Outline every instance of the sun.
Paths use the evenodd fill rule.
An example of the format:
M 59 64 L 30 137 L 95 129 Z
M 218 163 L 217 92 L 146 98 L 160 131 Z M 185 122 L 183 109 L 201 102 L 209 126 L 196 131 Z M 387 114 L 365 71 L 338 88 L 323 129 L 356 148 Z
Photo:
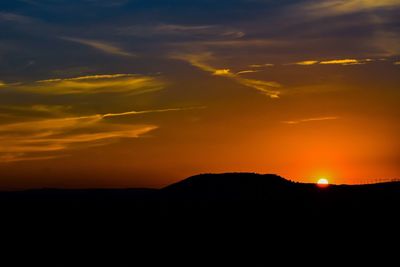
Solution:
M 324 178 L 320 178 L 317 182 L 317 185 L 320 187 L 326 187 L 330 184 L 329 183 L 328 179 Z

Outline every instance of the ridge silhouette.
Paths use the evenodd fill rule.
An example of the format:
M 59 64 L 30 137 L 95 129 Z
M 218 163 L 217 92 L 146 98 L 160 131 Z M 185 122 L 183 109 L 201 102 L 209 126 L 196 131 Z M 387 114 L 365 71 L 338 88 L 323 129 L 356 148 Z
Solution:
M 15 192 L 0 192 L 0 208 L 2 216 L 0 227 L 3 231 L 2 241 L 10 247 L 15 247 L 17 251 L 29 251 L 37 253 L 32 259 L 37 259 L 45 250 L 46 255 L 39 264 L 49 266 L 159 266 L 155 263 L 161 254 L 164 265 L 185 266 L 234 266 L 243 260 L 239 266 L 264 266 L 265 257 L 255 257 L 254 252 L 262 249 L 259 256 L 268 253 L 268 262 L 273 259 L 283 261 L 277 255 L 278 251 L 295 252 L 287 246 L 304 247 L 304 240 L 314 240 L 314 246 L 308 248 L 328 247 L 331 243 L 342 242 L 341 247 L 350 246 L 349 250 L 364 244 L 359 240 L 377 238 L 380 245 L 385 244 L 383 238 L 394 235 L 399 227 L 398 212 L 400 205 L 400 182 L 366 185 L 331 185 L 326 188 L 320 188 L 313 184 L 295 183 L 276 175 L 269 174 L 263 175 L 252 173 L 227 173 L 223 174 L 205 174 L 193 176 L 160 189 L 82 189 L 78 190 L 46 189 Z M 265 243 L 272 244 L 275 249 L 264 250 Z M 21 262 L 7 266 L 24 266 Z M 186 261 L 184 255 L 191 256 L 191 260 Z M 25 257 L 15 257 L 14 262 Z
M 186 198 L 189 199 L 193 198 L 202 199 L 202 198 L 215 200 L 220 199 L 237 199 L 250 197 L 251 198 L 259 198 L 267 194 L 273 194 L 275 190 L 286 190 L 293 186 L 293 183 L 277 175 L 268 174 L 264 175 L 260 175 L 255 173 L 226 173 L 224 174 L 204 174 L 193 176 L 181 181 L 163 188 L 162 191 L 172 197 Z

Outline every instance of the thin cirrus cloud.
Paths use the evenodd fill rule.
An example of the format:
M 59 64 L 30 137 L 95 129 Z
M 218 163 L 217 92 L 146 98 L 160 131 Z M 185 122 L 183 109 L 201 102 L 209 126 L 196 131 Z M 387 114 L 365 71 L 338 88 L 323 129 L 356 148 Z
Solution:
M 310 118 L 295 120 L 286 121 L 282 121 L 282 123 L 287 124 L 293 125 L 296 124 L 311 122 L 321 121 L 336 120 L 340 118 L 336 116 L 328 116 L 326 117 L 320 117 Z
M 205 53 L 201 54 L 176 54 L 171 56 L 172 58 L 181 60 L 185 61 L 198 68 L 204 71 L 211 73 L 212 75 L 225 77 L 233 80 L 242 85 L 256 90 L 272 98 L 279 98 L 280 91 L 277 89 L 281 87 L 279 83 L 272 81 L 267 81 L 252 79 L 243 78 L 239 74 L 230 72 L 230 69 L 219 69 L 214 67 L 207 63 L 207 61 L 213 60 L 213 56 L 209 53 Z
M 9 117 L 21 117 L 25 118 L 28 112 L 29 116 L 45 115 L 58 116 L 62 116 L 66 114 L 73 108 L 72 105 L 51 105 L 36 104 L 32 105 L 23 105 L 25 106 L 17 105 L 0 105 L 0 114 Z
M 1 12 L 0 13 L 0 21 L 10 22 L 14 23 L 23 24 L 33 23 L 33 19 L 29 17 L 18 14 L 13 13 Z
M 258 68 L 271 67 L 275 66 L 274 64 L 270 63 L 267 63 L 263 64 L 253 64 L 249 65 L 249 67 L 254 68 Z
M 322 0 L 320 1 L 309 1 L 296 4 L 289 8 L 291 14 L 301 14 L 301 19 L 321 19 L 325 20 L 329 17 L 342 16 L 341 22 L 335 21 L 334 25 L 341 31 L 350 31 L 353 27 L 353 38 L 358 41 L 357 37 L 365 38 L 369 31 L 368 39 L 361 42 L 355 41 L 361 49 L 363 44 L 376 48 L 375 55 L 388 56 L 395 56 L 399 54 L 400 48 L 399 43 L 400 37 L 396 28 L 398 13 L 400 10 L 400 0 Z M 339 26 L 345 22 L 345 27 Z M 358 20 L 358 24 L 352 24 Z
M 262 47 L 260 48 L 271 47 L 278 47 L 287 46 L 292 43 L 286 40 L 262 39 L 247 38 L 249 39 L 243 38 L 238 39 L 218 40 L 206 40 L 196 41 L 176 44 L 179 46 L 190 47 L 195 46 L 215 48 L 226 47 L 237 48 Z
M 384 9 L 382 8 L 391 9 L 400 7 L 400 0 L 324 0 L 322 1 L 316 1 L 311 3 L 304 6 L 304 10 L 305 10 L 310 14 L 315 16 L 338 15 L 353 13 L 362 12 L 377 9 Z
M 344 65 L 350 65 L 365 64 L 365 61 L 361 60 L 353 59 L 335 59 L 337 60 L 332 60 L 322 61 L 318 64 L 327 65 L 331 65 L 335 64 Z
M 240 71 L 236 73 L 237 75 L 244 74 L 253 73 L 260 72 L 260 70 L 242 70 L 244 71 Z
M 60 118 L 52 119 L 45 119 L 0 125 L 0 162 L 10 162 L 30 160 L 38 160 L 56 158 L 65 155 L 66 151 L 76 149 L 80 149 L 95 146 L 103 146 L 111 143 L 123 138 L 138 138 L 158 128 L 158 125 L 148 124 L 118 124 L 110 122 L 113 117 L 130 116 L 134 115 L 180 111 L 202 108 L 203 107 L 192 107 L 188 108 L 179 108 L 159 109 L 139 111 L 131 111 L 119 113 L 96 114 L 96 115 Z
M 123 35 L 128 35 L 149 37 L 158 36 L 166 36 L 170 35 L 175 36 L 185 36 L 189 37 L 198 36 L 215 36 L 235 38 L 240 38 L 246 35 L 244 32 L 239 30 L 218 25 L 190 25 L 170 24 L 160 23 L 162 24 L 150 25 L 130 26 L 119 29 L 119 33 Z
M 307 61 L 302 61 L 294 63 L 297 65 L 306 66 L 308 66 L 318 64 L 319 61 L 313 60 L 305 60 Z
M 351 65 L 360 65 L 370 63 L 376 60 L 372 59 L 334 59 L 332 60 L 326 60 L 322 61 L 314 60 L 309 60 L 297 62 L 292 64 L 288 64 L 288 65 L 292 65 L 309 66 L 318 64 L 323 65 L 344 65 L 342 66 Z
M 79 38 L 65 37 L 60 37 L 61 39 L 72 42 L 87 46 L 105 53 L 121 56 L 130 57 L 136 57 L 136 55 L 132 53 L 128 52 L 117 46 L 116 45 L 101 41 L 88 39 Z
M 111 93 L 116 93 L 139 94 L 157 91 L 163 89 L 164 85 L 164 82 L 154 77 L 134 74 L 108 74 L 106 75 L 95 75 L 61 79 L 55 79 L 41 80 L 30 83 L 21 83 L 5 85 L 8 89 L 37 93 L 35 94 L 65 95 L 70 94 L 88 94 Z

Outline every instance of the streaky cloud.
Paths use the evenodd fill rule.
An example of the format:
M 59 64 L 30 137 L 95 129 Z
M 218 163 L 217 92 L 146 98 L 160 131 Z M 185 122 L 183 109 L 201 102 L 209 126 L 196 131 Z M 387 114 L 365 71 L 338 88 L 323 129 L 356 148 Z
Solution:
M 266 81 L 251 79 L 247 79 L 240 76 L 239 74 L 233 73 L 228 69 L 217 69 L 206 62 L 214 59 L 211 53 L 201 53 L 199 54 L 177 54 L 171 55 L 172 58 L 185 61 L 194 66 L 213 75 L 219 76 L 226 77 L 233 80 L 242 85 L 256 90 L 272 98 L 279 98 L 280 91 L 276 88 L 282 87 L 279 83 L 275 82 Z
M 97 75 L 67 78 L 61 78 L 41 80 L 34 82 L 28 83 L 6 84 L 8 89 L 29 92 L 39 94 L 59 95 L 78 94 L 94 94 L 107 93 L 130 94 L 140 94 L 152 92 L 164 89 L 165 83 L 159 79 L 154 77 L 135 74 L 108 74 L 106 75 Z
M 30 17 L 18 14 L 13 13 L 1 12 L 0 13 L 0 21 L 13 22 L 11 23 L 27 24 L 31 23 L 35 20 Z
M 242 70 L 244 71 L 240 71 L 236 73 L 238 75 L 252 73 L 256 73 L 261 71 L 259 70 Z
M 38 160 L 56 158 L 64 155 L 66 151 L 74 149 L 80 149 L 95 146 L 103 146 L 123 138 L 138 138 L 158 128 L 158 126 L 153 124 L 126 124 L 114 123 L 105 119 L 111 119 L 115 117 L 167 112 L 180 111 L 203 108 L 205 107 L 188 107 L 184 108 L 176 108 L 160 109 L 114 113 L 98 114 L 85 116 L 69 117 L 49 119 L 42 119 L 1 125 L 0 130 L 0 162 L 10 162 L 30 160 Z
M 263 64 L 252 64 L 247 67 L 256 68 L 271 67 L 275 66 L 275 64 L 270 63 L 267 63 Z
M 161 24 L 150 25 L 146 25 L 130 26 L 119 29 L 119 33 L 123 35 L 128 35 L 148 37 L 161 36 L 184 36 L 189 37 L 194 36 L 201 37 L 199 36 L 234 38 L 232 39 L 241 38 L 246 35 L 244 32 L 239 30 L 219 25 L 193 25 L 173 24 L 159 23 Z
M 49 105 L 39 104 L 36 104 L 32 105 L 23 105 L 25 106 L 17 105 L 0 105 L 0 113 L 3 115 L 7 114 L 8 115 L 13 117 L 24 116 L 28 113 L 33 116 L 35 115 L 42 114 L 47 114 L 52 116 L 59 115 L 65 115 L 66 113 L 72 109 L 72 105 Z
M 62 39 L 68 41 L 73 42 L 87 46 L 103 52 L 106 53 L 120 56 L 131 57 L 136 57 L 136 55 L 132 53 L 128 52 L 117 46 L 116 45 L 101 41 L 88 39 L 79 38 L 67 37 L 59 37 Z
M 344 65 L 350 65 L 365 64 L 365 61 L 360 60 L 356 59 L 337 59 L 333 60 L 322 61 L 318 64 L 327 65 L 331 65 L 335 64 Z
M 51 156 L 22 156 L 21 154 L 9 153 L 11 154 L 6 154 L 0 155 L 0 163 L 8 163 L 26 161 L 34 161 L 49 160 L 63 157 L 65 157 L 60 155 L 58 156 L 55 155 Z
M 315 16 L 338 15 L 368 11 L 378 9 L 387 8 L 385 9 L 400 8 L 400 1 L 396 0 L 323 0 L 321 1 L 315 1 L 305 5 L 304 8 L 306 11 Z
M 294 63 L 294 64 L 304 66 L 308 66 L 318 64 L 319 61 L 313 60 L 305 60 L 307 61 L 302 61 Z
M 90 80 L 103 79 L 109 79 L 125 77 L 132 77 L 136 75 L 134 74 L 106 74 L 104 75 L 94 75 L 75 77 L 71 78 L 67 78 L 61 79 L 63 78 L 52 79 L 42 80 L 36 81 L 39 83 L 49 83 L 53 82 L 70 81 Z
M 219 48 L 220 47 L 244 48 L 253 47 L 274 47 L 287 46 L 292 43 L 286 40 L 268 39 L 252 39 L 240 38 L 242 39 L 220 40 L 215 40 L 195 41 L 176 44 L 179 46 L 191 47 L 192 46 L 215 47 Z
M 282 121 L 282 123 L 287 124 L 298 124 L 308 122 L 323 121 L 332 120 L 336 120 L 340 118 L 336 116 L 328 116 L 326 117 L 320 117 L 310 118 L 295 120 L 286 121 Z
M 308 66 L 320 64 L 321 65 L 341 65 L 345 66 L 350 65 L 361 65 L 374 62 L 378 60 L 376 59 L 367 58 L 365 59 L 350 59 L 346 58 L 348 59 L 341 59 L 321 60 L 309 60 L 292 63 L 286 64 L 284 65 L 291 65 Z
M 230 69 L 218 69 L 214 71 L 213 75 L 220 76 L 229 76 L 234 74 L 232 73 L 231 73 Z
M 109 113 L 101 115 L 104 118 L 111 117 L 115 117 L 132 115 L 136 115 L 154 113 L 159 113 L 175 111 L 184 111 L 191 110 L 202 109 L 207 108 L 204 106 L 198 106 L 194 107 L 177 108 L 157 109 L 152 110 L 136 111 L 131 111 L 119 113 Z

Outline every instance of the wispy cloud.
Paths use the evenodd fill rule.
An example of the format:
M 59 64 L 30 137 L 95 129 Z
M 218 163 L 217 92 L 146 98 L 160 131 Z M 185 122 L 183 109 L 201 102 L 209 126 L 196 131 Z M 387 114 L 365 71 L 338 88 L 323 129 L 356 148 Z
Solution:
M 291 45 L 291 42 L 285 40 L 271 39 L 258 39 L 242 38 L 240 39 L 218 40 L 195 41 L 191 42 L 180 43 L 176 45 L 189 47 L 193 46 L 197 46 L 214 48 L 225 47 L 238 48 L 261 47 L 263 48 L 268 47 L 279 47 Z
M 400 1 L 396 0 L 325 0 L 321 1 L 315 1 L 310 3 L 305 6 L 305 10 L 309 12 L 315 16 L 338 15 L 345 14 L 368 11 L 369 10 L 387 8 L 396 8 L 400 7 Z
M 95 115 L 92 116 L 36 121 L 12 124 L 2 125 L 0 132 L 0 161 L 6 162 L 23 160 L 26 157 L 32 158 L 37 157 L 42 158 L 43 156 L 50 157 L 58 157 L 60 154 L 48 155 L 48 153 L 60 152 L 75 148 L 82 148 L 95 145 L 103 145 L 107 144 L 111 141 L 122 138 L 136 138 L 158 127 L 154 125 L 130 125 L 105 123 L 101 116 Z
M 164 86 L 164 82 L 154 77 L 131 74 L 110 74 L 105 75 L 97 75 L 60 79 L 54 79 L 42 80 L 31 83 L 8 84 L 7 87 L 12 90 L 17 90 L 31 92 L 39 94 L 49 94 L 53 95 L 72 94 L 88 94 L 111 93 L 120 93 L 139 94 L 161 90 Z
M 0 12 L 0 21 L 4 21 L 16 23 L 23 24 L 27 24 L 33 22 L 33 19 L 27 16 L 24 16 L 19 14 L 3 12 Z
M 220 76 L 230 76 L 235 75 L 229 70 L 231 69 L 216 69 L 213 74 L 213 75 Z
M 90 4 L 95 5 L 102 7 L 120 7 L 125 5 L 131 0 L 90 0 L 90 2 L 88 1 L 86 1 L 90 3 Z
M 399 54 L 400 48 L 399 42 L 400 38 L 397 28 L 397 15 L 400 10 L 400 0 L 320 0 L 316 1 L 300 1 L 287 8 L 288 21 L 294 21 L 299 25 L 309 25 L 308 29 L 301 30 L 304 34 L 296 34 L 308 37 L 303 40 L 309 40 L 313 36 L 320 40 L 320 37 L 329 36 L 331 46 L 323 40 L 320 44 L 326 44 L 327 54 L 332 50 L 339 50 L 343 41 L 343 36 L 346 36 L 346 46 L 348 50 L 351 49 L 360 55 L 363 51 L 365 55 L 386 56 L 395 56 Z M 337 48 L 331 45 L 335 43 L 339 44 Z M 334 18 L 340 16 L 342 18 Z
M 26 114 L 29 114 L 31 116 L 43 115 L 60 116 L 67 114 L 73 107 L 70 105 L 52 105 L 36 104 L 34 105 L 0 105 L 0 114 L 9 116 L 10 117 L 26 117 Z
M 155 113 L 161 113 L 175 111 L 185 111 L 190 110 L 203 109 L 207 107 L 203 106 L 196 106 L 194 107 L 175 108 L 161 109 L 156 109 L 140 111 L 131 111 L 119 113 L 107 113 L 102 115 L 101 114 L 102 118 L 115 117 L 125 116 L 132 115 L 137 115 Z
M 259 72 L 261 71 L 259 70 L 242 70 L 244 71 L 240 71 L 235 74 L 241 75 L 240 74 L 254 73 Z
M 354 59 L 337 59 L 333 60 L 322 61 L 318 64 L 327 65 L 337 64 L 342 65 L 350 65 L 365 64 L 365 61 Z
M 297 65 L 306 66 L 308 66 L 318 64 L 318 61 L 314 60 L 308 60 L 306 61 L 302 61 L 294 63 Z
M 287 65 L 292 65 L 309 66 L 318 64 L 323 65 L 341 65 L 345 66 L 350 65 L 358 65 L 370 63 L 376 61 L 375 59 L 333 59 L 331 60 L 321 60 L 323 61 L 317 60 L 309 60 L 292 63 L 286 64 Z
M 280 91 L 276 88 L 282 87 L 279 83 L 271 81 L 266 81 L 251 79 L 247 79 L 240 76 L 239 74 L 231 72 L 230 69 L 219 69 L 214 67 L 206 62 L 213 60 L 213 56 L 209 53 L 204 53 L 202 54 L 183 54 L 173 55 L 172 57 L 176 59 L 183 60 L 198 68 L 202 70 L 210 73 L 213 75 L 225 77 L 232 79 L 238 83 L 250 88 L 254 89 L 272 98 L 279 98 Z
M 266 63 L 264 64 L 253 64 L 249 65 L 249 67 L 254 68 L 259 68 L 268 67 L 272 67 L 276 65 L 270 63 Z
M 332 120 L 336 120 L 340 118 L 336 116 L 328 116 L 326 117 L 320 117 L 310 118 L 295 120 L 286 121 L 282 121 L 282 123 L 287 124 L 298 124 L 308 122 L 323 121 Z
M 131 57 L 135 57 L 136 55 L 132 53 L 128 52 L 117 46 L 116 45 L 101 41 L 88 39 L 79 38 L 65 37 L 61 37 L 61 39 L 73 42 L 87 46 L 103 52 L 106 53 L 121 56 Z
M 192 37 L 195 36 L 201 36 L 233 38 L 240 38 L 246 35 L 244 32 L 239 30 L 218 25 L 190 25 L 170 24 L 160 23 L 162 24 L 150 25 L 143 25 L 124 27 L 119 30 L 120 34 L 128 35 L 143 36 L 145 37 L 162 36 L 170 35 Z
M 199 107 L 193 107 L 189 108 L 178 108 L 160 109 L 115 113 L 99 114 L 86 116 L 70 117 L 51 119 L 45 119 L 0 125 L 0 162 L 8 162 L 30 160 L 50 159 L 64 154 L 67 150 L 76 149 L 80 149 L 93 146 L 103 146 L 122 138 L 138 138 L 149 132 L 158 128 L 158 126 L 151 124 L 117 124 L 109 121 L 114 117 L 139 115 L 144 114 L 180 111 L 198 108 Z

